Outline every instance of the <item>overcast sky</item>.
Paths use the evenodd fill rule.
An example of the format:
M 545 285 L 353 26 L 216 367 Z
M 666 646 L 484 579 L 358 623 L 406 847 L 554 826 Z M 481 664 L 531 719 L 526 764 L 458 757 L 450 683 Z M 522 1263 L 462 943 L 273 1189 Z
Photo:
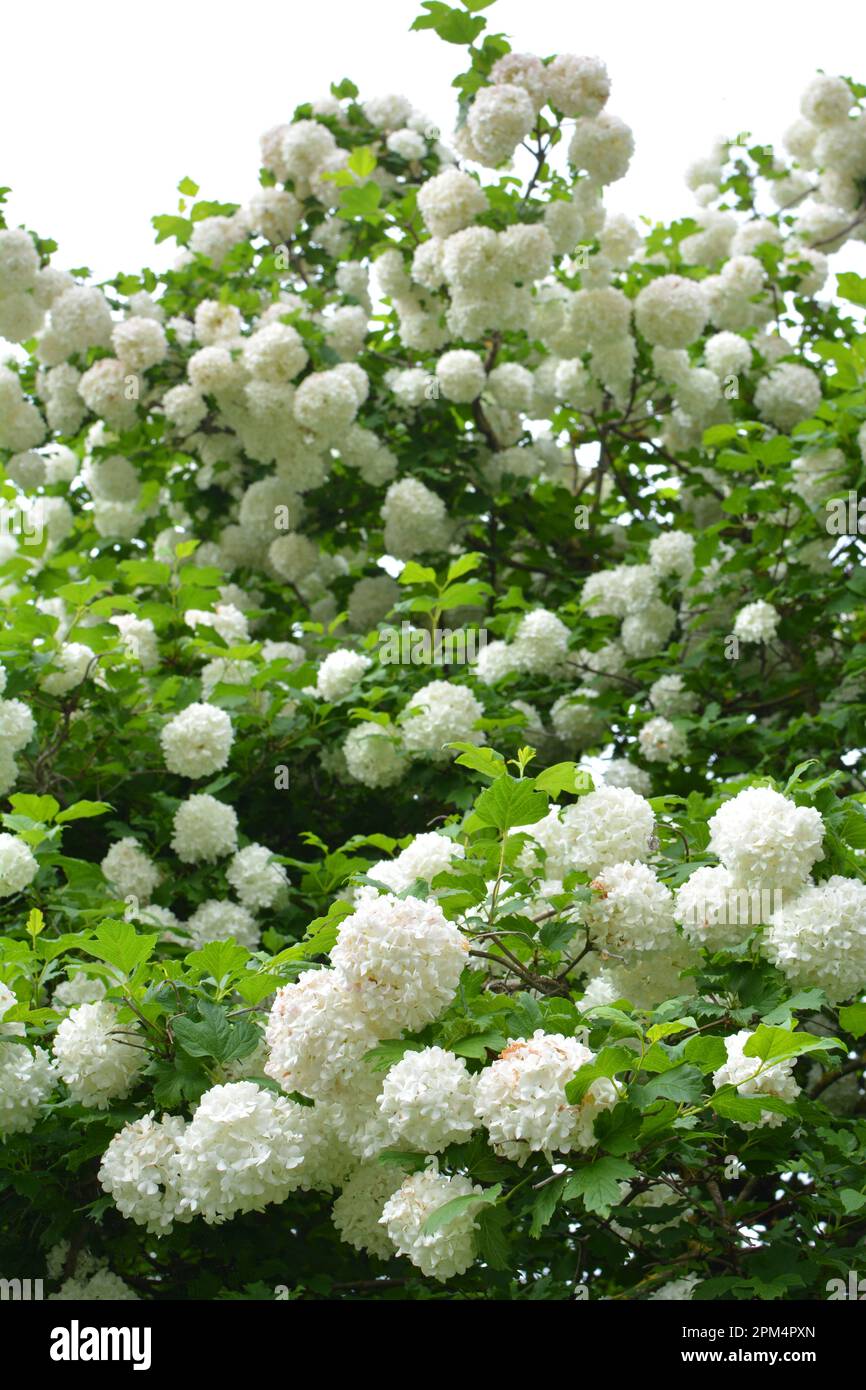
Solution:
M 43 0 L 6 7 L 2 27 L 6 58 L 0 90 L 0 184 L 13 187 L 6 215 L 11 226 L 23 223 L 60 243 L 55 265 L 67 268 L 88 265 L 101 277 L 169 263 L 174 249 L 154 249 L 150 215 L 175 209 L 177 181 L 188 174 L 200 184 L 204 197 L 243 202 L 256 185 L 260 131 L 287 119 L 296 103 L 326 93 L 332 80 L 351 75 L 365 96 L 403 91 L 447 133 L 453 128 L 455 106 L 449 80 L 460 70 L 465 50 L 443 43 L 430 32 L 407 32 L 421 0 L 302 0 L 258 0 L 247 9 L 200 0 L 148 0 L 144 5 L 123 5 L 114 0 Z M 486 12 L 491 30 L 506 32 L 517 51 L 598 53 L 607 63 L 613 85 L 609 108 L 634 127 L 638 147 L 629 175 L 610 192 L 611 208 L 666 219 L 693 209 L 681 175 L 690 159 L 705 152 L 715 136 L 748 129 L 761 141 L 776 140 L 796 115 L 799 95 L 816 68 L 864 79 L 866 72 L 850 71 L 860 56 L 866 70 L 866 46 L 852 42 L 864 29 L 862 0 L 835 0 L 825 8 L 799 0 L 726 0 L 722 5 L 683 0 L 602 0 L 595 4 L 558 0 L 499 0 Z M 863 246 L 845 250 L 845 262 L 861 268 Z

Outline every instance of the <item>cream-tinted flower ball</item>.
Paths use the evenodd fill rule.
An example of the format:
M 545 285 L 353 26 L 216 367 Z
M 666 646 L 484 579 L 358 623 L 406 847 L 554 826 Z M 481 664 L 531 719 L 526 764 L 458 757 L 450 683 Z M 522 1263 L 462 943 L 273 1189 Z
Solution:
M 823 858 L 822 844 L 824 832 L 822 817 L 815 808 L 800 806 L 773 789 L 753 786 L 744 790 L 724 803 L 709 821 L 710 839 L 708 847 L 743 886 L 763 888 L 798 888 L 804 884 L 814 864 Z
M 286 1090 L 315 1098 L 327 1095 L 333 1086 L 350 1075 L 366 1053 L 374 1047 L 378 1039 L 355 994 L 333 970 L 306 971 L 295 983 L 284 986 L 278 991 L 270 1012 L 266 1033 L 269 1055 L 264 1071 Z
M 179 1145 L 187 1127 L 187 1121 L 181 1116 L 165 1115 L 158 1122 L 153 1111 L 139 1119 L 129 1123 L 116 1133 L 102 1156 L 98 1177 L 103 1190 L 111 1196 L 121 1214 L 155 1235 L 165 1234 L 177 1218 L 180 1198 Z
M 381 1219 L 385 1203 L 402 1184 L 405 1176 L 398 1167 L 371 1162 L 358 1165 L 347 1179 L 332 1207 L 332 1221 L 342 1240 L 356 1249 L 385 1260 L 392 1258 L 396 1252 L 394 1244 L 383 1227 Z
M 161 731 L 160 740 L 167 768 L 171 772 L 194 779 L 209 775 L 227 766 L 234 737 L 232 723 L 227 713 L 215 706 L 204 703 L 193 703 L 167 723 Z
M 379 1109 L 388 1123 L 395 1143 L 428 1154 L 438 1153 L 450 1144 L 464 1142 L 476 1127 L 473 1080 L 462 1057 L 435 1045 L 419 1051 L 409 1050 L 385 1077 L 378 1103 Z
M 665 275 L 652 281 L 640 291 L 635 302 L 635 321 L 640 332 L 650 344 L 668 348 L 685 348 L 698 338 L 706 325 L 710 310 L 709 301 L 699 282 L 674 275 Z
M 14 835 L 3 832 L 0 835 L 0 898 L 7 897 L 22 891 L 33 881 L 38 871 L 38 863 L 27 843 Z
M 120 898 L 131 896 L 146 904 L 162 879 L 158 868 L 144 852 L 135 838 L 127 836 L 111 845 L 100 866 L 110 888 Z
M 800 1088 L 792 1074 L 794 1059 L 789 1058 L 767 1064 L 756 1056 L 747 1056 L 743 1050 L 753 1034 L 746 1028 L 725 1039 L 727 1061 L 713 1073 L 713 1083 L 717 1090 L 726 1085 L 733 1085 L 741 1096 L 748 1098 L 773 1097 L 790 1102 L 800 1093 Z M 763 1126 L 777 1127 L 784 1122 L 785 1116 L 781 1113 L 765 1109 L 757 1123 Z M 754 1129 L 754 1123 L 741 1123 L 744 1129 Z
M 207 794 L 194 794 L 181 803 L 174 815 L 174 831 L 170 846 L 184 863 L 213 862 L 236 851 L 238 822 L 236 813 L 232 807 Z
M 781 904 L 772 915 L 761 945 L 768 958 L 796 986 L 817 987 L 823 990 L 831 1002 L 840 1002 L 861 994 L 866 986 L 866 883 L 835 874 L 821 883 L 807 886 L 798 894 L 783 894 Z
M 593 1120 L 600 1111 L 616 1105 L 617 1093 L 609 1079 L 595 1080 L 579 1103 L 570 1105 L 564 1089 L 582 1066 L 592 1061 L 595 1054 L 577 1038 L 545 1033 L 539 1028 L 531 1037 L 510 1043 L 495 1062 L 480 1073 L 476 1082 L 476 1112 L 496 1152 L 523 1164 L 532 1152 L 552 1153 L 584 1149 L 594 1146 Z
M 468 955 L 468 943 L 455 925 L 447 921 L 440 907 L 431 900 L 405 899 L 387 895 L 362 902 L 354 913 L 343 920 L 331 958 L 338 980 L 351 993 L 371 1027 L 383 1037 L 398 1036 L 403 1028 L 416 1031 L 434 1020 L 453 999 Z
M 459 1197 L 482 1196 L 484 1190 L 459 1173 L 449 1177 L 439 1173 L 434 1165 L 406 1178 L 384 1205 L 381 1222 L 397 1253 L 406 1257 L 427 1276 L 443 1282 L 467 1270 L 476 1257 L 474 1234 L 477 1227 L 477 1208 L 468 1205 L 446 1224 L 430 1234 L 425 1234 L 427 1219 L 439 1208 Z
M 243 906 L 253 912 L 274 907 L 284 895 L 289 880 L 285 867 L 276 861 L 272 851 L 261 845 L 253 843 L 235 853 L 226 871 L 227 882 L 234 890 Z
M 101 1001 L 74 1008 L 57 1028 L 52 1047 L 59 1076 L 66 1084 L 72 1099 L 85 1106 L 102 1110 L 107 1109 L 112 1101 L 128 1095 L 148 1059 L 139 1027 L 135 1021 L 121 1023 L 114 1005 Z

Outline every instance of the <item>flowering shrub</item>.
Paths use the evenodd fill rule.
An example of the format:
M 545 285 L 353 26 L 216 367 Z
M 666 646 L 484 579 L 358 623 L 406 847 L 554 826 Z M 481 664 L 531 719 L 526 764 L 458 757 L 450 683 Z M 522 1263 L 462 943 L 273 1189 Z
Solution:
M 779 155 L 745 136 L 720 144 L 687 172 L 692 208 L 671 225 L 640 225 L 605 208 L 605 187 L 626 176 L 635 138 L 608 105 L 611 82 L 597 57 L 516 55 L 476 9 L 427 4 L 417 24 L 468 50 L 451 148 L 402 95 L 364 99 L 348 79 L 262 136 L 259 185 L 244 204 L 210 201 L 185 177 L 177 211 L 153 219 L 158 238 L 179 245 L 172 270 L 119 275 L 104 285 L 54 267 L 54 243 L 0 222 L 0 332 L 14 346 L 0 370 L 0 697 L 0 1217 L 3 1269 L 44 1271 L 56 1298 L 343 1297 L 822 1298 L 864 1236 L 866 897 L 863 759 L 864 575 L 858 491 L 866 469 L 866 354 L 857 328 L 866 282 L 844 270 L 825 300 L 832 253 L 866 237 L 866 87 L 818 75 Z

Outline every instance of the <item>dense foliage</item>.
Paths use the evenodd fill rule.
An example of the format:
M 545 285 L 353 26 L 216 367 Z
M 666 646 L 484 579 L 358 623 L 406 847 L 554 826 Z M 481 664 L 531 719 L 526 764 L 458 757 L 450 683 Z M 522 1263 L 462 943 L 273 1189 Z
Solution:
M 364 99 L 349 79 L 263 136 L 259 186 L 246 204 L 205 201 L 184 177 L 177 212 L 153 218 L 158 239 L 178 242 L 175 266 L 92 284 L 87 269 L 56 270 L 53 243 L 24 228 L 0 229 L 0 331 L 14 347 L 0 370 L 0 793 L 0 1277 L 46 1277 L 60 1298 L 821 1298 L 856 1265 L 864 1236 L 866 908 L 863 756 L 866 580 L 859 495 L 866 469 L 866 281 L 849 271 L 831 280 L 830 255 L 866 235 L 866 89 L 845 78 L 817 76 L 780 154 L 742 134 L 688 170 L 691 209 L 669 226 L 605 213 L 605 187 L 627 174 L 633 136 L 607 108 L 609 81 L 600 59 L 519 55 L 484 23 L 490 0 L 433 4 L 415 22 L 466 53 L 453 149 L 402 96 Z

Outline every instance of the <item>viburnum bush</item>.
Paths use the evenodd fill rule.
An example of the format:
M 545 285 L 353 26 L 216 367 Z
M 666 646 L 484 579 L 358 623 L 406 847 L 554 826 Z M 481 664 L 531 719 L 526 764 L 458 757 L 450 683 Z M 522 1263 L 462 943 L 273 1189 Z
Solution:
M 469 0 L 463 9 L 428 2 L 416 25 L 467 51 L 451 148 L 403 95 L 364 98 L 348 79 L 262 136 L 260 182 L 245 203 L 204 201 L 185 177 L 178 211 L 154 218 L 158 239 L 178 242 L 175 265 L 94 284 L 86 269 L 56 269 L 53 243 L 22 227 L 0 230 L 0 332 L 14 347 L 0 370 L 2 673 L 0 677 L 0 1245 L 3 1276 L 45 1277 L 55 1298 L 820 1298 L 855 1265 L 864 1241 L 866 906 L 863 756 L 866 576 L 858 499 L 866 468 L 866 282 L 849 270 L 830 281 L 832 253 L 866 237 L 866 86 L 821 74 L 809 85 L 781 155 L 746 136 L 720 143 L 688 171 L 686 212 L 669 226 L 606 211 L 606 189 L 626 174 L 634 146 L 598 57 L 516 54 Z

